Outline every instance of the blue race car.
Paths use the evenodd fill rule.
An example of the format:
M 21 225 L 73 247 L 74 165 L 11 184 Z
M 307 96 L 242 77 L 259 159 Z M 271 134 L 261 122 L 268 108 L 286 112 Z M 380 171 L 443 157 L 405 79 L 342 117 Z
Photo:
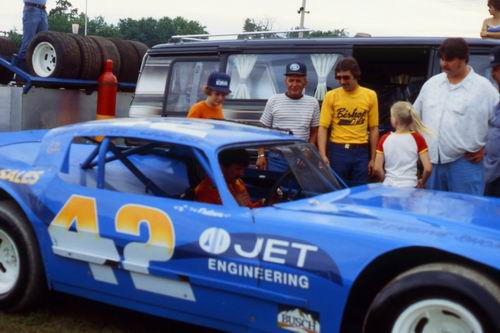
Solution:
M 322 162 L 314 147 L 284 132 L 221 121 L 154 118 L 150 119 L 124 119 L 84 123 L 50 130 L 1 134 L 0 142 L 0 309 L 12 311 L 24 310 L 40 302 L 48 290 L 55 290 L 155 315 L 232 332 L 476 332 L 500 332 L 500 199 L 414 189 L 397 189 L 375 184 L 348 189 Z M 275 159 L 277 167 L 260 170 L 246 163 L 230 178 L 222 157 L 235 151 L 251 157 L 259 149 Z M 201 196 L 201 183 L 208 192 Z

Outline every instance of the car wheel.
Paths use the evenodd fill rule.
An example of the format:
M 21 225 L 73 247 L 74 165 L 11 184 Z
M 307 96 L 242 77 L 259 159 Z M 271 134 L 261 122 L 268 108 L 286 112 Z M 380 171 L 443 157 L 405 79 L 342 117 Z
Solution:
M 441 263 L 443 264 L 430 264 L 417 267 L 398 276 L 379 292 L 369 309 L 364 325 L 364 333 L 403 333 L 438 332 L 469 332 L 479 333 L 500 332 L 500 287 L 493 282 L 490 278 L 474 270 L 454 264 Z
M 4 58 L 5 60 L 10 61 L 13 55 L 13 54 L 17 52 L 17 48 L 15 44 L 9 39 L 5 37 L 0 37 L 0 56 Z M 14 73 L 1 66 L 0 67 L 0 84 L 8 84 L 12 80 Z
M 79 47 L 77 43 L 74 39 L 63 33 L 51 31 L 38 33 L 30 43 L 27 50 L 27 66 L 30 73 L 37 76 L 47 78 L 51 77 L 56 78 L 78 78 L 81 64 Z
M 43 297 L 47 291 L 47 287 L 45 281 L 45 276 L 38 246 L 37 240 L 29 224 L 18 207 L 13 202 L 5 201 L 0 201 L 0 309 L 11 311 L 18 311 L 27 309 L 37 304 Z

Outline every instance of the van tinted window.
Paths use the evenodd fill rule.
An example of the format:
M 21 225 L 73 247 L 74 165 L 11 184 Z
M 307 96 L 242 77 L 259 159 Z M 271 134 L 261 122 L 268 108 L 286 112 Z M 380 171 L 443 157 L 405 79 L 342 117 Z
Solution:
M 316 97 L 318 100 L 322 100 L 327 90 L 337 87 L 338 83 L 336 82 L 334 72 L 335 65 L 341 58 L 341 54 L 332 54 L 323 53 L 319 54 L 246 54 L 230 55 L 228 59 L 227 73 L 231 76 L 231 94 L 227 97 L 230 99 L 267 99 L 277 93 L 282 93 L 286 91 L 284 80 L 285 65 L 292 62 L 301 62 L 307 65 L 308 73 L 308 84 L 306 88 L 306 94 Z
M 219 69 L 219 61 L 215 60 L 209 60 L 179 61 L 173 63 L 171 68 L 167 99 L 167 110 L 181 112 L 186 112 L 190 107 L 194 103 L 205 98 L 203 88 L 206 84 L 209 74 Z

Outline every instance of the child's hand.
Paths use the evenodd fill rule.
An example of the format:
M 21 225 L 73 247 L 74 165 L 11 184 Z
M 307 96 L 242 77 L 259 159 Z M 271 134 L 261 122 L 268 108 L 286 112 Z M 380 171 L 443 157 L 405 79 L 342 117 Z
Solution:
M 425 188 L 425 184 L 422 179 L 418 179 L 417 183 L 416 188 L 419 188 L 424 189 Z

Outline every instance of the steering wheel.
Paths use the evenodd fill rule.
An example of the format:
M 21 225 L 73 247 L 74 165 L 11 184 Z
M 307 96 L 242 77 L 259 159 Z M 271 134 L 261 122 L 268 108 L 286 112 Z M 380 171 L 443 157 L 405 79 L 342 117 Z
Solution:
M 302 193 L 302 189 L 299 185 L 297 190 L 292 189 L 292 185 L 294 185 L 294 176 L 291 170 L 289 169 L 281 175 L 275 182 L 272 186 L 268 194 L 266 199 L 267 205 L 271 205 L 277 202 L 287 201 L 291 201 L 298 197 Z M 288 186 L 284 187 L 283 185 L 288 178 Z

